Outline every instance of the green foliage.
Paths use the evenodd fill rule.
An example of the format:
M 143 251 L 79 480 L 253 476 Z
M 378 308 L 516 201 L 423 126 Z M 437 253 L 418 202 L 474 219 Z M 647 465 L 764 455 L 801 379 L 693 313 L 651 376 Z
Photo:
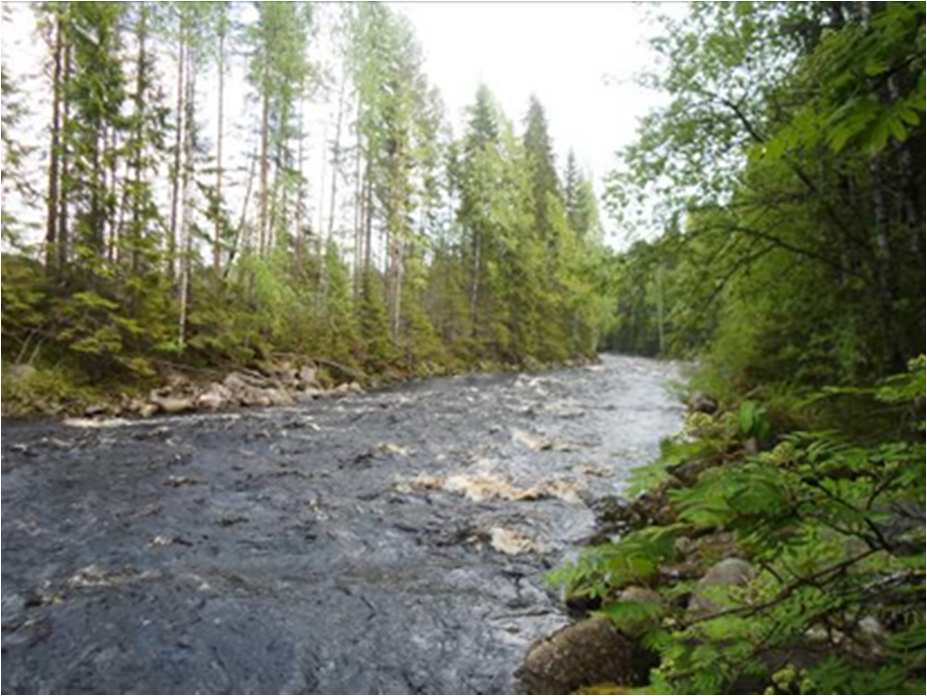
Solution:
M 618 542 L 587 548 L 576 562 L 568 563 L 552 571 L 548 577 L 550 582 L 564 587 L 569 596 L 583 596 L 593 598 L 606 598 L 616 591 L 631 585 L 646 584 L 657 576 L 661 564 L 674 554 L 674 540 L 682 527 L 670 525 L 665 527 L 647 527 L 630 533 Z
M 668 59 L 665 69 L 644 79 L 667 93 L 669 103 L 644 120 L 637 143 L 625 150 L 622 165 L 610 176 L 609 205 L 613 215 L 633 232 L 644 226 L 664 231 L 661 238 L 629 248 L 619 269 L 619 323 L 611 344 L 638 352 L 657 353 L 660 329 L 665 335 L 665 354 L 702 353 L 704 369 L 738 392 L 783 379 L 794 385 L 856 384 L 899 370 L 922 346 L 924 268 L 910 251 L 923 249 L 924 221 L 922 212 L 924 113 L 923 5 L 915 3 L 847 7 L 824 4 L 744 3 L 728 5 L 699 5 L 683 20 L 667 21 L 666 32 L 654 45 Z
M 2 398 L 4 415 L 28 415 L 35 412 L 39 406 L 46 411 L 76 406 L 81 407 L 88 405 L 98 398 L 100 391 L 98 386 L 87 384 L 86 375 L 79 370 L 62 365 L 53 366 L 41 365 L 25 377 L 15 375 L 11 367 L 4 362 L 2 381 Z
M 753 401 L 749 400 L 742 402 L 738 415 L 738 422 L 741 434 L 745 437 L 754 437 L 761 441 L 766 440 L 770 434 L 770 426 L 765 408 Z
M 793 432 L 783 435 L 773 449 L 733 460 L 720 458 L 690 486 L 669 489 L 675 522 L 638 530 L 613 543 L 591 548 L 577 562 L 557 570 L 552 577 L 572 594 L 605 598 L 602 612 L 628 633 L 644 631 L 643 641 L 660 657 L 646 692 L 673 693 L 918 693 L 924 690 L 924 650 L 925 532 L 923 522 L 925 491 L 923 413 L 913 414 L 904 407 L 924 400 L 924 356 L 912 361 L 907 372 L 889 377 L 873 388 L 856 388 L 892 409 L 899 420 L 898 438 L 860 444 L 839 432 Z M 714 609 L 698 612 L 677 601 L 695 590 L 689 582 L 664 570 L 680 559 L 676 537 L 718 538 L 730 534 L 736 555 L 748 557 L 758 572 L 746 585 L 697 589 Z M 733 423 L 713 430 L 699 421 L 700 440 L 688 444 L 699 457 L 726 437 L 742 437 L 763 427 L 763 405 L 749 400 L 734 414 Z M 665 602 L 639 605 L 610 601 L 623 586 L 643 583 L 655 585 Z M 666 461 L 682 449 L 664 447 Z

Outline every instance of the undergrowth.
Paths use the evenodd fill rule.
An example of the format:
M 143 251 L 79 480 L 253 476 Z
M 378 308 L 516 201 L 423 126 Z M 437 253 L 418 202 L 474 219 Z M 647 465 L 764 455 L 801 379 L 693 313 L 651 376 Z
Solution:
M 924 356 L 910 362 L 909 370 L 873 386 L 822 390 L 812 397 L 792 401 L 789 419 L 774 418 L 773 409 L 753 399 L 715 417 L 693 414 L 682 437 L 664 443 L 660 459 L 635 473 L 631 489 L 667 503 L 672 508 L 672 521 L 646 520 L 619 540 L 587 549 L 577 561 L 553 572 L 551 579 L 572 594 L 601 599 L 599 612 L 660 657 L 647 685 L 615 688 L 615 693 L 924 693 L 925 528 Z M 745 585 L 699 590 L 713 608 L 708 612 L 695 610 L 690 600 L 699 576 L 719 554 L 750 559 L 755 574 Z M 785 430 L 782 422 L 840 422 L 845 415 L 826 414 L 847 399 L 868 405 L 879 423 L 893 423 L 878 440 L 870 424 L 847 429 Z M 620 592 L 631 585 L 656 589 L 661 601 L 624 601 Z M 675 465 L 710 460 L 688 486 L 672 475 Z M 714 555 L 699 552 L 715 543 Z

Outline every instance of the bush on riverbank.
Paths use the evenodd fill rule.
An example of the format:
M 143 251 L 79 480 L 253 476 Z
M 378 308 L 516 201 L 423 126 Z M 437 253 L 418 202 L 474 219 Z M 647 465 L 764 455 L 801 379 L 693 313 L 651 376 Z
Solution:
M 554 573 L 569 595 L 599 604 L 597 611 L 658 656 L 659 664 L 640 688 L 615 687 L 614 693 L 922 693 L 924 689 L 924 503 L 924 356 L 910 363 L 908 371 L 866 388 L 827 390 L 794 405 L 796 420 L 827 421 L 848 400 L 863 401 L 879 416 L 880 434 L 871 428 L 801 431 L 772 427 L 757 405 L 746 402 L 735 412 L 690 415 L 688 433 L 681 441 L 665 448 L 661 460 L 647 468 L 652 487 L 632 505 L 633 530 L 616 541 L 589 548 L 577 562 Z M 663 468 L 663 479 L 653 485 L 656 470 Z M 730 577 L 731 567 L 743 571 Z
M 180 340 L 177 331 L 181 317 L 170 301 L 169 287 L 151 287 L 137 293 L 125 292 L 121 277 L 59 278 L 57 285 L 39 265 L 23 255 L 3 254 L 3 413 L 74 411 L 124 393 L 134 395 L 158 387 L 177 372 L 205 380 L 244 367 L 256 367 L 283 354 L 298 356 L 299 361 L 341 364 L 350 376 L 337 381 L 358 381 L 368 384 L 467 371 L 520 368 L 529 370 L 594 356 L 601 327 L 611 315 L 591 282 L 579 277 L 534 301 L 534 307 L 557 319 L 543 321 L 486 299 L 486 305 L 448 321 L 449 306 L 466 306 L 465 287 L 454 286 L 430 297 L 409 290 L 402 305 L 398 330 L 389 326 L 382 274 L 371 270 L 353 293 L 347 266 L 331 248 L 325 279 L 313 274 L 308 266 L 295 266 L 281 254 L 269 259 L 247 258 L 221 282 L 211 271 L 195 272 Z M 516 278 L 506 286 L 512 292 L 534 291 L 538 279 Z M 435 266 L 423 272 L 422 286 L 438 286 L 443 270 Z M 586 307 L 583 311 L 568 315 L 556 308 L 565 301 Z

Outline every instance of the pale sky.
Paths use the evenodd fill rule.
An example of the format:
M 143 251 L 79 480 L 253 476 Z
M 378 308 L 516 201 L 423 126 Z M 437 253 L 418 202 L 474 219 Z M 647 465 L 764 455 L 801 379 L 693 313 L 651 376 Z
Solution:
M 602 193 L 602 179 L 615 164 L 615 151 L 633 140 L 638 119 L 659 103 L 658 95 L 635 85 L 634 76 L 651 66 L 656 58 L 647 41 L 657 28 L 647 20 L 648 8 L 627 2 L 609 3 L 573 2 L 540 3 L 530 2 L 391 2 L 413 22 L 426 58 L 426 72 L 441 91 L 458 135 L 466 106 L 472 103 L 479 82 L 486 83 L 519 129 L 531 94 L 536 94 L 545 107 L 560 167 L 564 165 L 568 149 L 573 146 L 580 163 Z M 663 3 L 658 10 L 675 14 L 685 10 L 685 3 Z M 621 246 L 621 240 L 609 239 L 612 245 Z M 606 230 L 614 227 L 606 219 Z
M 408 16 L 415 26 L 426 57 L 426 72 L 441 91 L 455 125 L 460 123 L 463 109 L 472 102 L 479 82 L 486 82 L 509 116 L 520 127 L 531 93 L 537 95 L 545 107 L 558 154 L 562 160 L 572 144 L 582 164 L 601 177 L 613 164 L 613 151 L 633 138 L 637 119 L 656 103 L 654 95 L 634 84 L 633 77 L 654 59 L 646 40 L 652 31 L 645 23 L 645 8 L 631 3 L 597 3 L 575 2 L 545 3 L 523 2 L 476 3 L 456 2 L 397 2 L 391 4 Z
M 603 177 L 616 165 L 615 151 L 633 140 L 638 119 L 658 103 L 659 96 L 636 85 L 633 78 L 657 59 L 646 41 L 657 29 L 647 18 L 654 8 L 628 2 L 608 3 L 570 2 L 543 3 L 527 2 L 395 2 L 390 5 L 404 13 L 413 24 L 426 59 L 425 70 L 431 83 L 440 89 L 456 136 L 461 135 L 465 107 L 472 103 L 479 82 L 485 82 L 520 132 L 529 96 L 535 93 L 544 105 L 561 171 L 570 146 L 601 194 Z M 12 30 L 3 37 L 4 61 L 14 75 L 36 74 L 44 48 L 33 32 L 33 14 L 26 4 L 15 3 Z M 308 164 L 314 214 L 320 222 L 332 212 L 325 210 L 326 173 L 310 161 L 322 158 L 322 139 L 333 137 L 334 104 L 319 103 L 306 115 L 318 141 Z M 197 80 L 204 97 L 201 116 L 207 124 L 213 121 L 212 102 L 214 75 L 209 71 Z M 32 104 L 37 116 L 45 117 L 48 89 L 39 82 L 26 88 L 36 97 Z M 233 119 L 243 111 L 244 92 L 238 93 L 233 81 L 226 106 Z M 657 11 L 678 14 L 686 8 L 683 3 L 662 3 Z M 607 241 L 620 248 L 623 240 L 612 238 Z M 35 125 L 43 129 L 47 122 L 42 118 Z M 614 227 L 603 217 L 607 229 Z

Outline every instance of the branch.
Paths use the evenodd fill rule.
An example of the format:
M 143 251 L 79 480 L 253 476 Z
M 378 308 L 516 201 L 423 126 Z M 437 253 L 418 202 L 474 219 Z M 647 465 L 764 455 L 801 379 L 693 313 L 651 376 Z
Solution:
M 706 616 L 696 618 L 682 624 L 684 628 L 726 616 L 740 614 L 747 616 L 752 616 L 775 606 L 785 600 L 800 588 L 809 585 L 816 585 L 818 581 L 830 575 L 836 575 L 844 571 L 854 564 L 875 553 L 877 550 L 869 549 L 864 552 L 841 562 L 825 568 L 807 577 L 800 577 L 790 585 L 784 588 L 772 599 L 757 605 L 745 607 L 737 607 L 720 611 Z

